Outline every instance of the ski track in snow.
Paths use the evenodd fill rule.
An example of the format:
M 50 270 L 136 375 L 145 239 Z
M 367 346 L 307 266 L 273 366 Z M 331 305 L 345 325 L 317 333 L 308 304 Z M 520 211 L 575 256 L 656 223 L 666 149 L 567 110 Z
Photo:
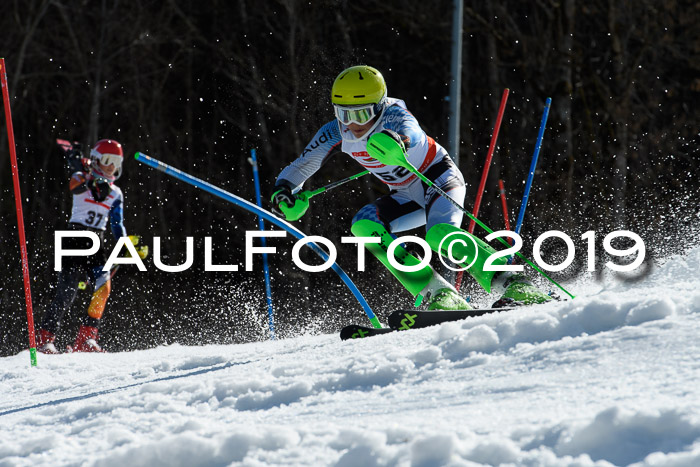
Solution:
M 303 465 L 367 466 L 378 465 L 577 465 L 700 466 L 700 343 L 700 247 L 681 257 L 670 258 L 639 283 L 580 284 L 576 300 L 520 309 L 407 332 L 393 333 L 362 340 L 341 342 L 336 334 L 237 345 L 190 347 L 175 345 L 148 350 L 110 354 L 39 355 L 39 366 L 30 370 L 28 352 L 0 359 L 0 466 L 48 465 L 142 466 Z

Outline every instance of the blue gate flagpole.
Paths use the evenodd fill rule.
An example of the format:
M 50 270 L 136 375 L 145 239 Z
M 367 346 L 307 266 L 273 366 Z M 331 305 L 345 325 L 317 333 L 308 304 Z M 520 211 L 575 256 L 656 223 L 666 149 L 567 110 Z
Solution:
M 263 253 L 263 261 L 266 295 L 268 310 L 268 322 L 271 340 L 275 340 L 274 325 L 274 311 L 272 297 L 270 275 L 267 253 Z M 248 159 L 253 169 L 254 181 L 255 185 L 256 201 L 257 205 L 262 208 L 261 192 L 260 185 L 258 167 L 255 149 L 251 149 L 251 157 Z M 259 216 L 258 219 L 260 231 L 265 231 L 265 227 L 263 218 Z M 266 238 L 262 236 L 261 243 L 263 248 L 266 247 Z
M 194 186 L 256 214 L 271 223 L 287 231 L 298 239 L 305 239 L 306 235 L 288 222 L 279 218 L 270 212 L 246 200 L 164 163 L 139 152 L 134 155 L 136 160 L 184 182 Z M 346 273 L 337 263 L 333 263 L 331 267 L 340 277 L 350 290 L 363 308 L 373 326 L 381 329 L 381 324 L 364 298 L 357 287 Z M 329 260 L 329 255 L 314 242 L 308 241 L 307 245 L 325 261 Z
M 515 229 L 515 233 L 519 234 L 522 227 L 526 207 L 529 197 L 529 195 L 534 177 L 539 154 L 545 129 L 549 111 L 551 104 L 551 98 L 547 98 L 536 143 L 526 184 L 523 198 L 521 204 L 519 213 Z
M 534 176 L 539 154 L 551 104 L 551 98 L 547 98 L 545 104 L 537 139 L 525 188 L 514 232 L 520 234 L 524 218 L 524 216 Z M 508 264 L 512 264 L 514 258 L 512 255 L 508 260 Z

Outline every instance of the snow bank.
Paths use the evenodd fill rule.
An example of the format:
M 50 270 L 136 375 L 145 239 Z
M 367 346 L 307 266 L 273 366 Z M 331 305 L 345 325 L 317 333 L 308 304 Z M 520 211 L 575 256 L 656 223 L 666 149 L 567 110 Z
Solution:
M 561 303 L 552 303 L 484 316 L 457 323 L 448 323 L 437 328 L 431 342 L 444 357 L 452 361 L 459 361 L 479 353 L 491 353 L 507 350 L 521 344 L 533 344 L 601 333 L 627 326 L 636 326 L 680 314 L 700 313 L 700 291 L 697 286 L 700 275 L 700 248 L 695 248 L 686 256 L 669 259 L 647 278 L 637 283 L 619 283 L 613 287 L 590 296 L 584 296 Z
M 255 453 L 255 457 L 264 459 L 268 454 L 295 446 L 299 443 L 299 436 L 294 430 L 274 428 L 247 430 L 236 433 L 209 435 L 206 426 L 195 425 L 182 427 L 183 432 L 171 435 L 133 447 L 127 446 L 115 449 L 106 456 L 100 456 L 88 465 L 108 467 L 169 465 L 173 466 L 206 466 L 227 465 L 233 462 L 241 462 L 251 453 Z
M 626 325 L 638 325 L 672 316 L 677 313 L 677 306 L 670 298 L 650 296 L 640 299 L 631 297 L 622 301 L 615 293 L 607 292 L 598 297 L 579 299 L 561 304 L 557 303 L 525 308 L 493 314 L 456 323 L 447 323 L 436 329 L 431 343 L 439 349 L 444 358 L 454 361 L 459 361 L 472 356 L 475 352 L 490 353 L 507 350 L 521 344 L 535 344 L 547 341 L 556 341 L 571 337 L 597 334 L 616 329 Z
M 562 434 L 554 449 L 558 454 L 575 455 L 586 454 L 595 460 L 603 459 L 618 465 L 624 465 L 641 461 L 651 453 L 664 453 L 684 450 L 700 437 L 700 425 L 695 425 L 686 420 L 680 413 L 672 410 L 656 414 L 638 413 L 626 413 L 618 408 L 611 408 L 600 413 L 588 424 L 570 433 L 567 431 Z
M 309 465 L 364 466 L 507 465 L 546 466 L 575 465 L 700 466 L 700 365 L 696 362 L 700 349 L 700 248 L 685 256 L 668 260 L 643 281 L 603 287 L 570 301 L 523 308 L 425 329 L 389 334 L 361 340 L 341 342 L 335 334 L 228 346 L 185 347 L 177 345 L 120 354 L 40 356 L 38 369 L 27 369 L 28 352 L 0 360 L 0 466 L 68 465 L 129 466 Z

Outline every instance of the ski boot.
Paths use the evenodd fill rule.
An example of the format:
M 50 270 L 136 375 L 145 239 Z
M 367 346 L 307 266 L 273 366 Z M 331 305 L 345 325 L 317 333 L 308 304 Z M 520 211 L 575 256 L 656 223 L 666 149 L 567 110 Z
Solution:
M 434 293 L 429 300 L 427 305 L 429 310 L 468 310 L 472 308 L 464 298 L 459 295 L 459 293 L 451 288 L 441 288 Z
M 56 338 L 54 334 L 44 329 L 39 329 L 39 339 L 37 343 L 37 351 L 46 354 L 57 354 L 59 353 L 54 343 Z
M 553 300 L 550 296 L 536 288 L 528 278 L 522 273 L 503 272 L 495 276 L 492 285 L 492 290 L 497 292 L 502 291 L 502 297 L 491 306 L 494 308 L 498 308 L 539 304 Z
M 96 327 L 81 325 L 77 336 L 73 346 L 68 346 L 66 350 L 69 352 L 104 352 L 97 342 L 98 336 L 98 330 Z
M 438 273 L 434 271 L 433 277 L 428 284 L 423 290 L 420 295 L 427 300 L 426 305 L 428 310 L 467 310 L 472 308 L 468 303 L 456 290 L 453 286 L 449 283 Z

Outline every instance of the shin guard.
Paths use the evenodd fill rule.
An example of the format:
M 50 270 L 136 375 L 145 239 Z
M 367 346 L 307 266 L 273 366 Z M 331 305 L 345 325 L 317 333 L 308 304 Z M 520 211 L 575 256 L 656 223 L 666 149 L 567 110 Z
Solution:
M 491 293 L 491 282 L 497 271 L 484 271 L 483 268 L 485 262 L 490 255 L 497 252 L 491 246 L 475 236 L 461 229 L 450 224 L 441 223 L 434 226 L 426 233 L 426 240 L 433 250 L 444 257 L 449 259 L 447 248 L 452 241 L 442 241 L 448 235 L 453 234 L 456 239 L 462 239 L 464 243 L 457 241 L 452 243 L 452 257 L 462 259 L 461 266 L 465 267 L 473 262 L 473 264 L 467 271 L 482 287 L 487 293 Z M 507 263 L 506 258 L 499 258 L 492 263 L 495 265 L 503 265 Z
M 111 280 L 108 280 L 94 292 L 88 309 L 88 314 L 90 318 L 101 319 L 106 305 L 106 303 L 111 291 Z
M 410 272 L 401 271 L 391 265 L 388 260 L 388 249 L 391 242 L 395 240 L 395 237 L 389 233 L 383 225 L 374 221 L 366 219 L 361 219 L 352 224 L 351 230 L 353 234 L 358 237 L 377 237 L 381 239 L 381 243 L 377 244 L 366 244 L 366 248 L 389 270 L 414 297 L 416 296 L 426 287 L 433 277 L 433 268 L 428 264 L 418 271 Z M 411 255 L 403 246 L 398 246 L 394 251 L 394 255 L 397 263 L 408 266 L 415 266 L 419 264 L 420 260 Z

